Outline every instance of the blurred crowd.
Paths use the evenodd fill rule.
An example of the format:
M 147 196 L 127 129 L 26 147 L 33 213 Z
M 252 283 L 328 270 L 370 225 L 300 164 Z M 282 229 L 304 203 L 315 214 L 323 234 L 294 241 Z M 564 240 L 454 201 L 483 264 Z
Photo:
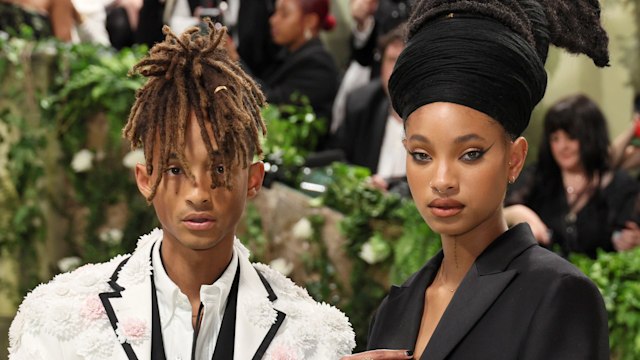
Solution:
M 29 26 L 28 36 L 38 39 L 52 37 L 68 42 L 93 42 L 120 49 L 137 44 L 153 45 L 163 39 L 163 25 L 169 25 L 177 34 L 208 17 L 228 28 L 227 48 L 232 57 L 259 82 L 270 104 L 287 104 L 295 93 L 305 95 L 319 118 L 326 122 L 328 133 L 313 151 L 317 154 L 327 153 L 326 162 L 338 160 L 368 168 L 372 174 L 371 185 L 410 197 L 406 185 L 405 150 L 401 140 L 404 133 L 403 121 L 390 104 L 387 85 L 397 57 L 404 48 L 404 24 L 408 17 L 413 0 L 347 0 L 351 25 L 349 61 L 344 68 L 338 66 L 333 55 L 320 38 L 320 33 L 333 30 L 337 24 L 328 0 L 0 0 L 0 30 L 12 36 L 24 36 L 23 24 Z M 595 258 L 599 249 L 607 251 L 624 251 L 640 246 L 640 209 L 638 177 L 640 166 L 640 96 L 635 97 L 634 117 L 627 129 L 610 143 L 607 121 L 596 103 L 584 95 L 577 94 L 558 101 L 545 115 L 543 135 L 536 160 L 510 188 L 505 201 L 507 221 L 511 224 L 525 221 L 530 224 L 539 243 L 564 254 L 583 253 Z

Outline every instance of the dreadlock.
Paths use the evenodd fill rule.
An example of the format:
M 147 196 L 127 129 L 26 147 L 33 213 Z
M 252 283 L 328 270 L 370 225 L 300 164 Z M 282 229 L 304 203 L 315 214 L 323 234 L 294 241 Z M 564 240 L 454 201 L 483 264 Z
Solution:
M 188 177 L 194 178 L 185 159 L 185 134 L 191 112 L 195 113 L 202 137 L 211 159 L 221 159 L 211 163 L 212 189 L 221 186 L 231 189 L 231 171 L 225 171 L 220 175 L 213 169 L 221 165 L 228 170 L 235 166 L 248 167 L 254 155 L 262 156 L 259 135 L 266 136 L 266 127 L 261 114 L 261 108 L 265 103 L 265 97 L 254 81 L 235 63 L 229 58 L 223 43 L 226 32 L 225 26 L 218 29 L 206 18 L 208 33 L 202 33 L 198 27 L 190 28 L 178 37 L 167 25 L 163 27 L 164 41 L 155 45 L 146 56 L 132 68 L 130 74 L 138 73 L 149 78 L 146 84 L 138 90 L 126 125 L 123 130 L 123 136 L 131 142 L 132 149 L 143 147 L 148 175 L 153 173 L 154 146 L 159 146 L 159 172 L 147 201 L 152 201 L 164 173 L 167 169 L 170 156 L 174 153 Z M 213 140 L 209 135 L 206 124 L 211 124 Z M 217 150 L 212 146 L 215 139 Z

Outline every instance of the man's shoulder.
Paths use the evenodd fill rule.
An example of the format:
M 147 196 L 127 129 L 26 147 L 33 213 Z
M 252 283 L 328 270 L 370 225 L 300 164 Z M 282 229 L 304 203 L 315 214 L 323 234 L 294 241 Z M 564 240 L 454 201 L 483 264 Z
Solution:
M 292 280 L 265 264 L 253 263 L 254 268 L 265 278 L 278 298 L 275 303 L 275 308 L 282 311 L 286 314 L 285 325 L 285 338 L 310 338 L 317 342 L 310 353 L 311 358 L 334 358 L 339 355 L 348 354 L 355 345 L 355 335 L 346 315 L 335 306 L 314 300 L 305 289 L 295 284 Z M 326 334 L 318 339 L 316 334 Z
M 9 330 L 10 349 L 12 353 L 29 346 L 36 346 L 31 342 L 38 338 L 40 343 L 45 343 L 51 346 L 87 336 L 92 332 L 84 331 L 89 327 L 93 329 L 103 329 L 108 328 L 108 319 L 99 297 L 100 293 L 110 291 L 109 280 L 116 267 L 125 259 L 126 255 L 120 255 L 107 262 L 95 264 L 87 264 L 73 271 L 57 275 L 47 283 L 41 284 L 34 289 L 26 296 L 21 304 Z M 26 338 L 30 339 L 27 344 L 23 343 Z

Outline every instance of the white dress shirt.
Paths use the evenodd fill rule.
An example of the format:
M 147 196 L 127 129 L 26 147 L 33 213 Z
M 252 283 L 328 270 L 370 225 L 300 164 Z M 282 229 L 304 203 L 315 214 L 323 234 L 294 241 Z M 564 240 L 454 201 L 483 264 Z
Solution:
M 152 263 L 162 330 L 165 354 L 167 360 L 190 360 L 194 333 L 192 322 L 192 307 L 187 297 L 168 276 L 163 266 L 160 255 L 160 243 L 153 248 Z M 196 359 L 211 359 L 214 352 L 226 304 L 238 265 L 238 257 L 234 250 L 230 264 L 217 281 L 210 285 L 202 285 L 200 291 L 200 300 L 203 305 L 201 326 L 196 342 Z
M 401 177 L 406 175 L 406 156 L 407 152 L 402 143 L 402 139 L 404 138 L 404 128 L 402 122 L 397 120 L 393 115 L 389 115 L 387 121 L 383 140 L 378 163 L 377 174 L 386 179 L 397 177 Z

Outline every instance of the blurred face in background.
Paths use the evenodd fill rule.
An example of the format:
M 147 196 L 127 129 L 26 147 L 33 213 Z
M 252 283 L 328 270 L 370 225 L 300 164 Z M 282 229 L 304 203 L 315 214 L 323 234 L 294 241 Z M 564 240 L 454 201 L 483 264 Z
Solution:
M 396 62 L 400 54 L 405 47 L 405 45 L 402 40 L 397 40 L 392 42 L 386 47 L 382 56 L 380 73 L 383 89 L 388 96 L 388 83 L 392 72 Z
M 309 26 L 308 21 L 308 15 L 303 13 L 302 7 L 299 0 L 277 0 L 274 14 L 270 17 L 271 33 L 274 43 L 285 47 L 290 51 L 294 51 L 306 42 L 305 35 L 305 28 Z
M 580 151 L 580 144 L 578 140 L 572 137 L 564 130 L 558 130 L 550 134 L 549 142 L 552 155 L 559 167 L 563 171 L 576 171 L 581 170 L 582 167 Z

